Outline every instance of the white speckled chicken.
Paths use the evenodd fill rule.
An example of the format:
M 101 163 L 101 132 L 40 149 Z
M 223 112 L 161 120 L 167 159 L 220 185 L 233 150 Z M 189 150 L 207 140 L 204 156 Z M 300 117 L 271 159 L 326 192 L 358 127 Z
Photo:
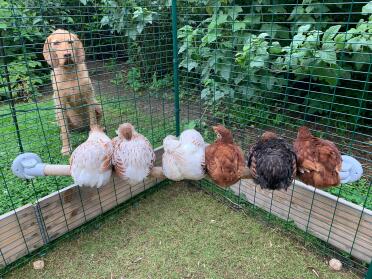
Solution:
M 88 139 L 74 150 L 70 158 L 70 171 L 75 183 L 81 186 L 96 187 L 98 188 L 108 183 L 112 173 L 112 168 L 111 161 L 113 150 L 111 139 L 104 133 L 102 128 L 98 126 L 92 126 Z
M 144 180 L 150 173 L 152 171 L 155 160 L 155 154 L 149 141 L 142 135 L 136 131 L 130 123 L 125 123 L 120 125 L 117 131 L 117 137 L 113 139 L 114 150 L 112 162 L 114 166 L 117 175 L 124 180 L 128 181 L 129 184 L 134 185 Z
M 205 171 L 204 167 L 205 163 L 205 143 L 203 138 L 199 132 L 193 129 L 188 129 L 181 133 L 179 139 L 171 135 L 167 136 L 163 141 L 164 153 L 162 159 L 163 170 L 164 174 L 167 178 L 175 181 L 179 181 L 184 179 L 195 180 L 201 180 L 205 175 Z

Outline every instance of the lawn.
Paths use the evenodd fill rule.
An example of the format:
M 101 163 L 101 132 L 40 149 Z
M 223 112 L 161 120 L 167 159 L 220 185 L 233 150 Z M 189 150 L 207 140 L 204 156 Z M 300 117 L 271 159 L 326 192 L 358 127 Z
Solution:
M 271 227 L 247 213 L 234 210 L 197 188 L 182 182 L 164 187 L 132 206 L 118 212 L 103 220 L 99 225 L 91 226 L 84 232 L 58 243 L 44 258 L 45 267 L 42 271 L 33 270 L 31 263 L 13 271 L 3 278 L 91 278 L 247 278 L 257 279 L 284 278 L 341 278 L 360 278 L 349 271 L 337 272 L 331 271 L 326 264 L 328 259 L 323 258 L 310 247 L 305 247 L 289 235 L 277 227 Z

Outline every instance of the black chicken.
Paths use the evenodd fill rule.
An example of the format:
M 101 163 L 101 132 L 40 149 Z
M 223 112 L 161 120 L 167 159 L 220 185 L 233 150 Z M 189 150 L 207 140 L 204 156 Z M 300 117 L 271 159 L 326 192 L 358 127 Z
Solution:
M 284 139 L 279 137 L 274 132 L 265 132 L 261 137 L 258 142 L 251 147 L 247 155 L 248 168 L 250 168 L 254 181 L 263 188 L 274 190 L 287 189 L 290 185 L 295 177 L 296 173 L 296 156 L 292 147 L 292 145 L 288 144 Z

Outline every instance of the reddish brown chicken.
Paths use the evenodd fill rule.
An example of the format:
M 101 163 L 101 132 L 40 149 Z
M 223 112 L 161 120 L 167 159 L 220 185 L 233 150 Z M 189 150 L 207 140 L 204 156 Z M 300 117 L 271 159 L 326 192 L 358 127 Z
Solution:
M 228 129 L 221 125 L 212 127 L 217 136 L 216 142 L 206 147 L 205 155 L 206 167 L 209 175 L 215 183 L 222 187 L 228 187 L 245 177 L 249 177 L 249 169 L 246 167 L 243 153 L 241 149 L 238 145 L 234 144 L 232 134 Z
M 298 131 L 297 137 L 294 143 L 294 149 L 297 156 L 297 173 L 300 180 L 307 184 L 312 185 L 317 188 L 325 188 L 338 185 L 340 182 L 339 172 L 341 168 L 341 154 L 333 142 L 318 138 L 312 135 L 307 127 L 300 127 Z

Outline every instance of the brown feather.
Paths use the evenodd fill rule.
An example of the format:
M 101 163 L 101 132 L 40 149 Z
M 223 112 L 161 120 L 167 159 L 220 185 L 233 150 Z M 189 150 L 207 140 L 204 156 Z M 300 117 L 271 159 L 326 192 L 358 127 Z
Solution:
M 300 127 L 296 140 L 294 142 L 294 149 L 298 158 L 297 165 L 299 170 L 298 175 L 299 179 L 304 182 L 318 188 L 324 188 L 337 185 L 340 183 L 339 172 L 341 168 L 341 155 L 335 144 L 330 141 L 321 139 L 312 135 L 307 127 Z
M 228 187 L 234 184 L 242 178 L 242 176 L 245 172 L 246 167 L 243 153 L 239 146 L 233 143 L 231 132 L 227 129 L 221 125 L 214 127 L 214 129 L 218 136 L 217 140 L 212 144 L 206 147 L 205 156 L 206 168 L 209 175 L 214 182 L 220 186 L 224 187 Z

